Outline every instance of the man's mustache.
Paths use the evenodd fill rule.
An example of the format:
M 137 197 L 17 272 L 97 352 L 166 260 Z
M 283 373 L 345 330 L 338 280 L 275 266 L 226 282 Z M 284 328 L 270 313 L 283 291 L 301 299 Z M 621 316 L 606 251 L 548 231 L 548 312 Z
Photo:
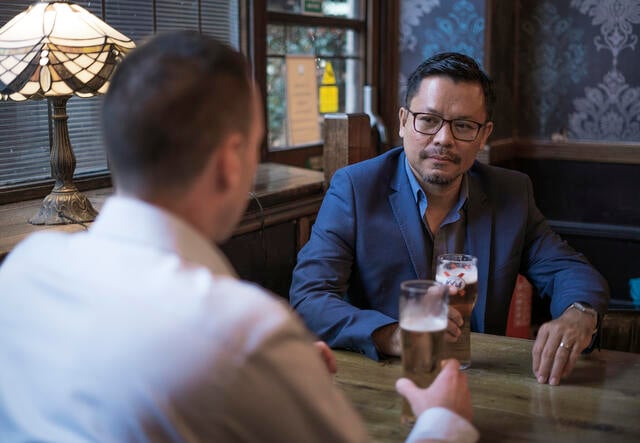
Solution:
M 456 164 L 460 164 L 461 160 L 460 156 L 456 154 L 443 149 L 432 148 L 428 148 L 420 152 L 419 155 L 420 159 L 427 159 L 433 157 L 437 157 L 445 159 L 450 161 Z

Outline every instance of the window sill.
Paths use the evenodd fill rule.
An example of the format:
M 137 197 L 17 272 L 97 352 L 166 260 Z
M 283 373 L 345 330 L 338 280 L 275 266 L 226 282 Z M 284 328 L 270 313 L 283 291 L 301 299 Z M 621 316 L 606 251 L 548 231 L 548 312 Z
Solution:
M 42 199 L 35 199 L 26 201 L 1 205 L 0 210 L 0 261 L 10 252 L 12 248 L 30 234 L 38 231 L 51 230 L 70 232 L 76 232 L 84 229 L 81 225 L 77 224 L 59 225 L 31 225 L 28 220 L 38 212 Z M 112 188 L 104 188 L 83 192 L 99 212 L 106 198 L 113 192 Z M 92 224 L 88 223 L 85 226 Z
M 261 163 L 258 168 L 254 189 L 255 199 L 250 200 L 246 213 L 233 234 L 240 235 L 247 232 L 254 231 L 298 217 L 313 214 L 317 211 L 322 200 L 324 188 L 324 176 L 322 172 L 273 163 Z M 0 264 L 4 258 L 16 245 L 30 234 L 37 231 L 52 230 L 68 232 L 77 232 L 84 229 L 80 224 L 58 225 L 32 225 L 27 221 L 38 212 L 42 199 L 0 205 Z M 99 212 L 107 197 L 113 193 L 113 188 L 110 187 L 83 192 Z M 84 225 L 89 226 L 91 222 Z

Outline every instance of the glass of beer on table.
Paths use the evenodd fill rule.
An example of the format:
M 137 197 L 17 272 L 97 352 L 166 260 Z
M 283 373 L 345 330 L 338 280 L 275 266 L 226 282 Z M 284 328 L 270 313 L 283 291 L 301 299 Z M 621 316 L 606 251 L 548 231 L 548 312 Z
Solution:
M 438 374 L 444 348 L 444 334 L 447 326 L 448 296 L 448 287 L 435 281 L 427 280 L 410 280 L 401 283 L 401 291 L 399 305 L 399 323 L 401 331 L 403 375 L 411 380 L 418 386 L 422 388 L 428 387 Z M 404 398 L 401 419 L 402 423 L 415 423 L 415 417 L 410 406 Z
M 447 342 L 445 348 L 446 358 L 454 358 L 459 360 L 461 369 L 466 369 L 471 365 L 470 344 L 470 329 L 471 314 L 477 298 L 477 282 L 478 278 L 477 265 L 477 258 L 473 256 L 464 254 L 446 254 L 438 256 L 436 280 L 451 287 L 449 298 L 449 306 L 457 310 L 463 318 L 462 332 L 455 343 Z

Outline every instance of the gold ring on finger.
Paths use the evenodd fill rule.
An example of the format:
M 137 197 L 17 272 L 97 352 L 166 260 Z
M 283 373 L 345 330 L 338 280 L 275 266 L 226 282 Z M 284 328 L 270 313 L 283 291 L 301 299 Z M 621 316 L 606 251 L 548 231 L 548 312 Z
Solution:
M 566 350 L 570 352 L 572 348 L 573 347 L 566 344 L 562 341 L 561 342 L 558 348 Z

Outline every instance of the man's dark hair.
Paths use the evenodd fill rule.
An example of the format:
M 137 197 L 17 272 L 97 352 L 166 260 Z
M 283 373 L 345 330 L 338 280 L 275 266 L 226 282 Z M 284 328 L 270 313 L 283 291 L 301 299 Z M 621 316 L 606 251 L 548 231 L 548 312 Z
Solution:
M 102 107 L 102 124 L 105 142 L 116 184 L 125 190 L 149 192 L 177 190 L 189 183 L 201 172 L 213 149 L 232 131 L 248 133 L 252 117 L 252 85 L 246 60 L 243 55 L 227 45 L 193 31 L 181 31 L 157 35 L 128 54 L 116 70 Z
M 495 98 L 492 81 L 473 59 L 463 54 L 450 52 L 436 54 L 422 62 L 408 78 L 405 99 L 405 106 L 408 107 L 412 99 L 418 93 L 422 79 L 432 76 L 444 76 L 456 81 L 479 83 L 483 91 L 485 108 L 487 116 L 487 120 L 491 120 Z

